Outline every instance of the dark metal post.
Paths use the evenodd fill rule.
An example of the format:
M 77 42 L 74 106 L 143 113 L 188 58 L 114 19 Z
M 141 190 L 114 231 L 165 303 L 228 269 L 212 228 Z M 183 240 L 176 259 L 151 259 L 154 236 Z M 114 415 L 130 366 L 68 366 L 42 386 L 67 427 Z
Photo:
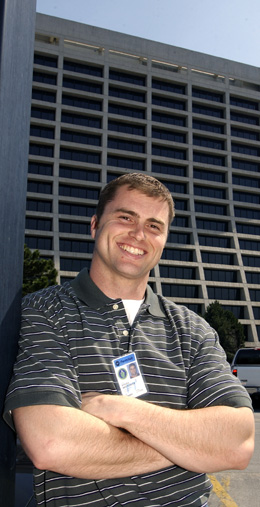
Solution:
M 36 0 L 1 0 L 0 5 L 0 239 L 0 281 L 1 285 L 0 296 L 0 472 L 0 505 L 6 507 L 14 507 L 15 477 L 15 439 L 14 435 L 2 418 L 3 405 L 16 353 L 20 319 L 20 309 L 23 263 L 23 253 L 28 157 L 30 112 L 35 22 Z

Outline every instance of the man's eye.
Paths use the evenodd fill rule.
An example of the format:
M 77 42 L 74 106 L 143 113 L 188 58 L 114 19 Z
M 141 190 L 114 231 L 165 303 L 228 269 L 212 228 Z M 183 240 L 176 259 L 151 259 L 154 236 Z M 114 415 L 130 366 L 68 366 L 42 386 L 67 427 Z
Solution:
M 130 219 L 130 217 L 128 216 L 120 216 L 119 218 L 123 220 L 129 221 Z

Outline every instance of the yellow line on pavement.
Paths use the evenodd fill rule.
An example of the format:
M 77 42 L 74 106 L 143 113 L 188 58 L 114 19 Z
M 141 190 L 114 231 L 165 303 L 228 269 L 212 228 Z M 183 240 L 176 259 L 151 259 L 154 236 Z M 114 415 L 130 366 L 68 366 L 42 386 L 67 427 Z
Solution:
M 238 507 L 237 503 L 233 500 L 226 490 L 220 483 L 216 478 L 214 475 L 209 475 L 209 477 L 212 483 L 214 492 L 222 502 L 221 506 L 230 507 Z

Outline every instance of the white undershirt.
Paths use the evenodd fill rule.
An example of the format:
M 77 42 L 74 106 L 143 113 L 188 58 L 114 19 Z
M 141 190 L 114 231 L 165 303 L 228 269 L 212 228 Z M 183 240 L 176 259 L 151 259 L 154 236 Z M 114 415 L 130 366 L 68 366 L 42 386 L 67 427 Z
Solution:
M 130 324 L 131 326 L 139 309 L 144 299 L 140 300 L 133 300 L 125 299 L 127 300 L 122 300 L 125 308 L 125 310 Z

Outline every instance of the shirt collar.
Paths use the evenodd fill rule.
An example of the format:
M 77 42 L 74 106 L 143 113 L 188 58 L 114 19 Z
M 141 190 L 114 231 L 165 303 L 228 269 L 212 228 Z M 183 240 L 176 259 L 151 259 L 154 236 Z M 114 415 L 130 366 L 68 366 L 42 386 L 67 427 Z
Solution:
M 115 300 L 108 297 L 100 290 L 92 280 L 89 275 L 87 268 L 84 268 L 71 283 L 71 285 L 77 296 L 80 300 L 84 302 L 87 306 L 98 309 L 106 305 L 114 303 Z M 158 297 L 153 291 L 149 285 L 147 287 L 146 294 L 144 304 L 147 305 L 149 313 L 154 316 L 161 317 L 166 317 L 166 315 L 161 302 Z

